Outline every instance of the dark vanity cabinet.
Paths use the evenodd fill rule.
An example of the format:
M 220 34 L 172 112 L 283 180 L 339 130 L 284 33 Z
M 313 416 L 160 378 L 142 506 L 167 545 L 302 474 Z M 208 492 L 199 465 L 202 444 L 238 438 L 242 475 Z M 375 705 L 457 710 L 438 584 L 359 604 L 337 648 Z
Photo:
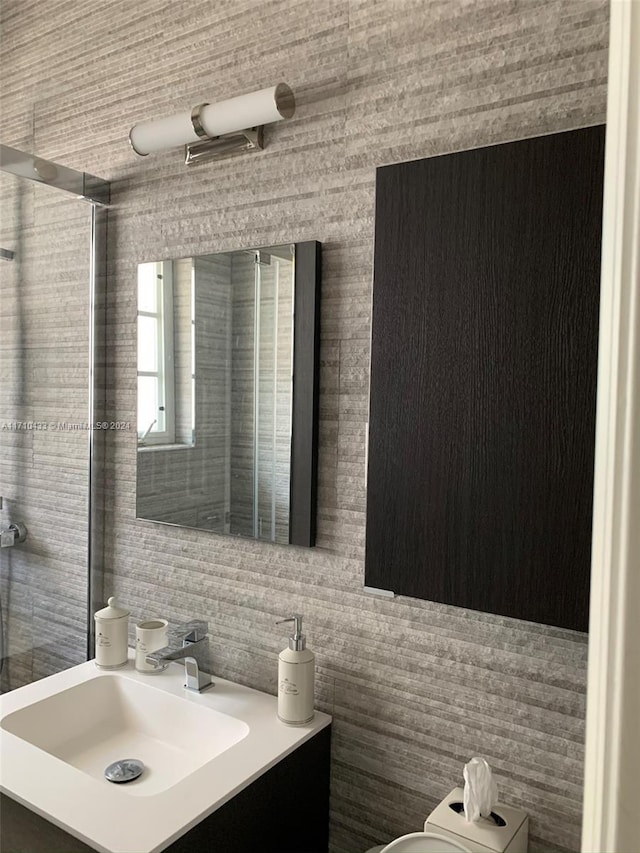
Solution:
M 603 125 L 380 168 L 377 180 L 366 549 L 366 585 L 414 597 L 584 631 L 588 623 L 604 145 Z

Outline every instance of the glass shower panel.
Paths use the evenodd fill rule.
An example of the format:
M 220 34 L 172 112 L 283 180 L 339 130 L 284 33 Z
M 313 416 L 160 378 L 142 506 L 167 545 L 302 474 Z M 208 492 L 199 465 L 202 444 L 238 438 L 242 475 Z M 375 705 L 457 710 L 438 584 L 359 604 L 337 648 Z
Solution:
M 292 249 L 288 245 L 257 250 L 234 253 L 231 270 L 232 291 L 231 464 L 230 503 L 230 533 L 283 543 L 289 542 L 289 524 L 293 349 L 293 306 L 294 284 Z
M 291 260 L 270 254 L 268 263 L 256 264 L 259 281 L 260 344 L 256 350 L 258 375 L 255 403 L 258 412 L 254 466 L 256 534 L 260 539 L 276 542 L 287 542 L 289 533 L 289 472 L 291 445 L 291 409 L 293 306 L 293 273 Z
M 231 265 L 231 337 L 230 452 L 230 484 L 229 507 L 230 533 L 250 537 L 255 535 L 254 505 L 255 501 L 254 438 L 255 410 L 254 402 L 255 388 L 255 350 L 259 334 L 258 317 L 256 306 L 256 261 L 254 252 L 240 252 L 233 255 Z
M 273 488 L 273 480 L 275 472 L 274 445 L 276 416 L 275 407 L 275 381 L 274 372 L 277 368 L 276 354 L 277 324 L 276 300 L 277 279 L 275 258 L 262 252 L 263 261 L 255 264 L 257 280 L 256 297 L 259 319 L 259 332 L 255 355 L 256 380 L 254 405 L 256 414 L 254 438 L 254 512 L 255 528 L 254 535 L 258 538 L 270 541 L 275 539 L 275 496 Z
M 0 690 L 7 691 L 87 659 L 88 574 L 89 432 L 90 371 L 89 366 L 91 205 L 51 188 L 0 172 L 0 367 L 2 390 L 0 397 L 0 529 L 4 531 L 15 521 L 25 524 L 28 532 L 25 542 L 0 549 L 0 584 L 2 631 Z

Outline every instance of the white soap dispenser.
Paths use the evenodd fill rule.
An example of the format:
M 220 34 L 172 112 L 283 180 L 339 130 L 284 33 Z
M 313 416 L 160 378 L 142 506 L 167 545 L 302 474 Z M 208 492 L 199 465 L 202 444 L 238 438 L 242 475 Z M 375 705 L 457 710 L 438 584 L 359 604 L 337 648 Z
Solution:
M 128 659 L 128 631 L 129 611 L 117 605 L 115 597 L 109 597 L 108 606 L 95 613 L 95 662 L 98 667 L 106 669 L 112 669 L 120 667 L 126 664 Z
M 283 624 L 289 622 L 294 622 L 294 633 L 290 636 L 288 646 L 279 654 L 278 677 L 278 719 L 289 725 L 303 725 L 310 722 L 314 715 L 314 680 L 315 670 L 313 653 L 306 649 L 306 637 L 301 631 L 302 623 L 302 615 L 294 615 L 275 624 Z

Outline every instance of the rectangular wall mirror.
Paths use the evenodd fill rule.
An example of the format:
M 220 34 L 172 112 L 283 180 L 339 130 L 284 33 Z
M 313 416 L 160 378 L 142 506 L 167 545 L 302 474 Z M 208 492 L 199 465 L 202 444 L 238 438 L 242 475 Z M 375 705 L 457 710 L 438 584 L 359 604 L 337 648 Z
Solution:
M 313 546 L 315 539 L 320 267 L 320 244 L 313 241 L 142 263 L 138 267 L 138 432 L 136 513 L 138 518 L 283 544 Z

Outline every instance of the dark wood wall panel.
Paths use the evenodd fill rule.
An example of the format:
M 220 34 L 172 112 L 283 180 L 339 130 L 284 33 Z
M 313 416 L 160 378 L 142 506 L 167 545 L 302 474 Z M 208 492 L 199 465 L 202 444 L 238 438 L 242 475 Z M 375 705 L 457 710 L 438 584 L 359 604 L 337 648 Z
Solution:
M 381 168 L 377 175 L 375 257 L 365 583 L 402 594 L 579 630 L 587 630 L 590 556 L 604 141 L 604 128 L 600 126 Z

